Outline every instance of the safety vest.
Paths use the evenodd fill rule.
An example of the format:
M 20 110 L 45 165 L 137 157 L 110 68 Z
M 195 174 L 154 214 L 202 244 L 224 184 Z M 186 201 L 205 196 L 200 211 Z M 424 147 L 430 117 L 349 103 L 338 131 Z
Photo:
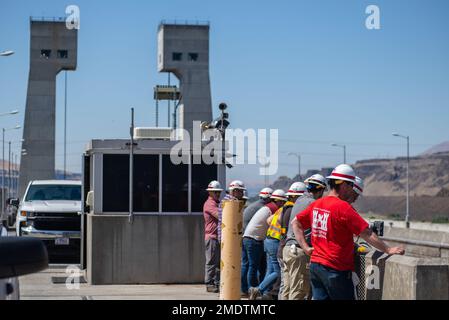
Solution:
M 290 208 L 288 207 L 293 207 L 294 204 L 290 202 L 287 202 L 284 206 L 276 211 L 274 215 L 270 225 L 267 232 L 267 236 L 268 236 L 274 239 L 281 240 L 283 236 L 287 233 L 287 229 L 281 225 L 280 218 L 285 209 Z

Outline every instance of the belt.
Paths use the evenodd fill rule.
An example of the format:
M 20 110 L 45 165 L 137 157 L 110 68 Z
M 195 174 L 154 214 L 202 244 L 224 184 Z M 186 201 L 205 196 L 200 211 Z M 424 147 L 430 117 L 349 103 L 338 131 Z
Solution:
M 245 236 L 242 238 L 246 239 L 244 238 L 251 240 L 259 242 L 263 242 L 263 240 L 257 240 L 253 238 L 248 236 Z

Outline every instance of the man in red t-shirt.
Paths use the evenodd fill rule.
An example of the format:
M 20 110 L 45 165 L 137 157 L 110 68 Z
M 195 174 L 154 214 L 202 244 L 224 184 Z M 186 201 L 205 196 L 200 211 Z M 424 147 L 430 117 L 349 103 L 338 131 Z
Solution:
M 327 197 L 317 200 L 302 212 L 298 213 L 292 224 L 295 236 L 305 253 L 312 257 L 310 269 L 313 300 L 354 300 L 354 286 L 352 280 L 352 272 L 354 268 L 354 235 L 359 236 L 376 248 L 388 254 L 404 254 L 404 250 L 399 247 L 389 247 L 370 230 L 369 225 L 355 210 L 348 202 L 353 198 L 353 190 L 355 179 L 355 172 L 349 165 L 341 165 L 335 169 L 329 179 L 330 192 Z M 310 227 L 312 231 L 311 239 L 312 247 L 308 246 L 303 232 Z

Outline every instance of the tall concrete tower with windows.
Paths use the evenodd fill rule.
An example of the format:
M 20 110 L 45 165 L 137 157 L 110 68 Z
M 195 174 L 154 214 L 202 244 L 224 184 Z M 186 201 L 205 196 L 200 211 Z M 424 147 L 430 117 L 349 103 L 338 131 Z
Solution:
M 67 29 L 64 18 L 48 19 L 38 19 L 30 18 L 30 25 L 30 64 L 24 125 L 22 149 L 26 149 L 26 155 L 23 155 L 21 160 L 19 184 L 21 197 L 24 193 L 29 180 L 46 179 L 55 179 L 55 133 L 56 77 L 61 70 L 75 70 L 77 65 L 77 41 L 78 33 L 76 29 Z
M 184 24 L 166 23 L 162 22 L 159 27 L 158 34 L 158 72 L 170 72 L 176 75 L 180 82 L 180 93 L 181 103 L 177 112 L 178 124 L 177 128 L 188 130 L 192 137 L 193 127 L 193 121 L 212 121 L 211 95 L 209 69 L 209 24 Z

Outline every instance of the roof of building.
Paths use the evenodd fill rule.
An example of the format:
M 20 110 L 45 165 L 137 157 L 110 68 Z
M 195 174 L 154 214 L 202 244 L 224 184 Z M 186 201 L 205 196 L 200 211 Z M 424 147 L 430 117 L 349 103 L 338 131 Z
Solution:
M 61 185 L 81 185 L 81 181 L 71 180 L 36 180 L 31 182 L 34 185 L 52 185 L 56 184 Z

